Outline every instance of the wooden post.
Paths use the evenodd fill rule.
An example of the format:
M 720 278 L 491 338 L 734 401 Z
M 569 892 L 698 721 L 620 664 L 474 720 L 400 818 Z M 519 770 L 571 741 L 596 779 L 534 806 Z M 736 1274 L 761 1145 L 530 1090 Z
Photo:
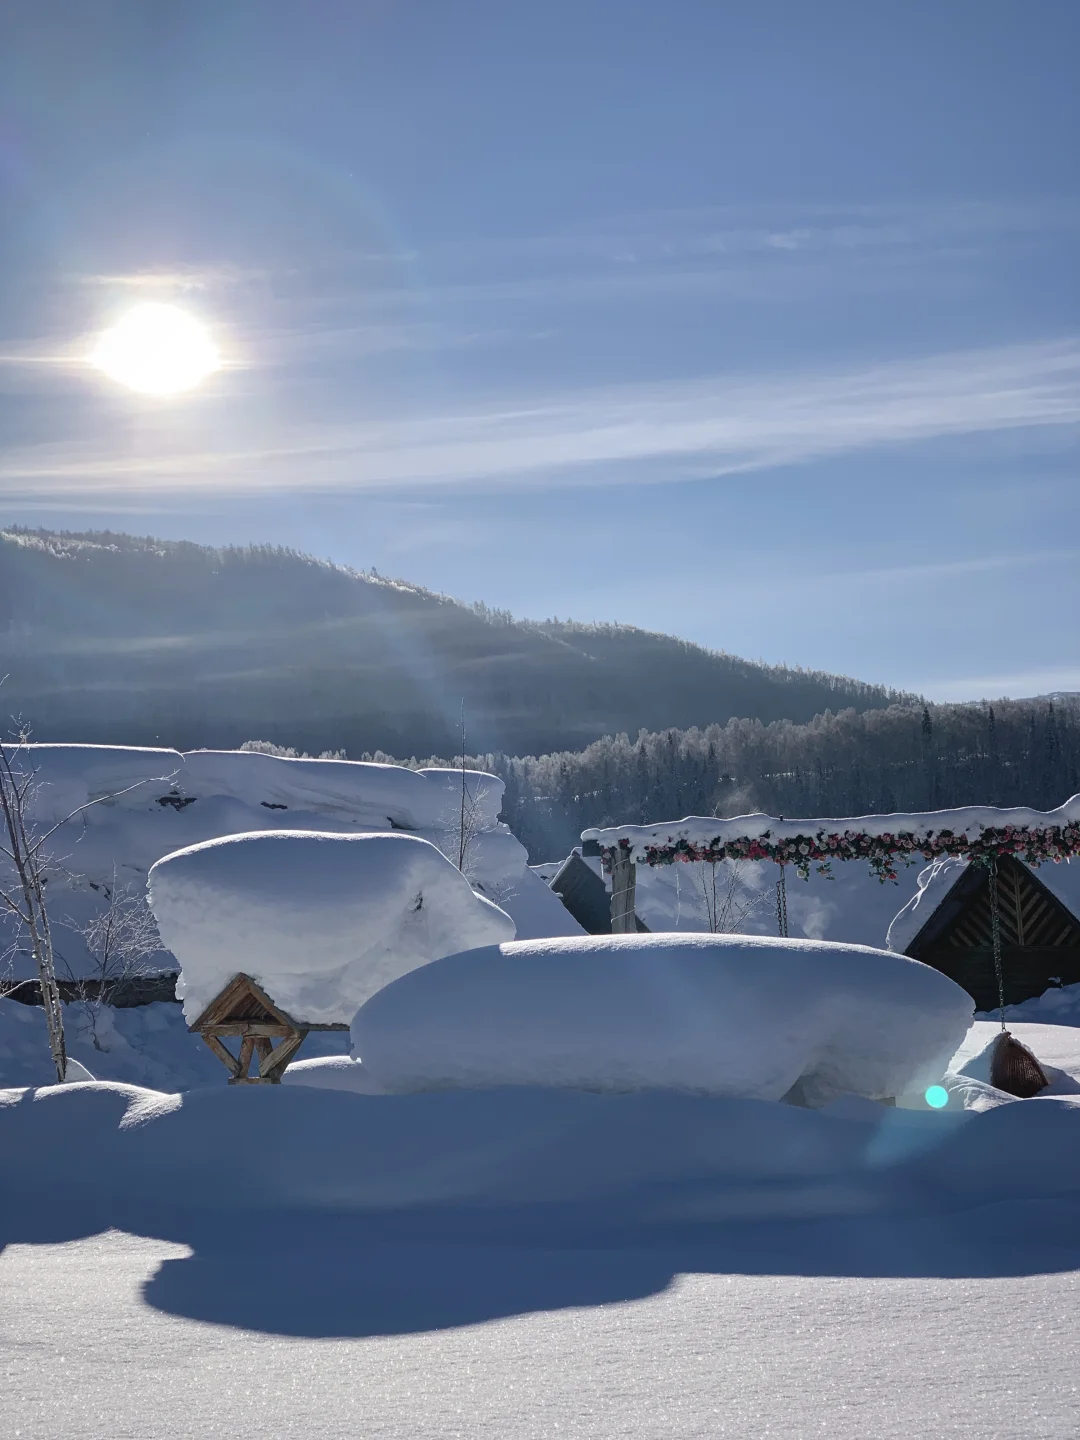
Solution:
M 618 845 L 613 852 L 611 875 L 612 886 L 611 897 L 611 930 L 613 934 L 637 934 L 635 909 L 636 868 L 627 851 Z

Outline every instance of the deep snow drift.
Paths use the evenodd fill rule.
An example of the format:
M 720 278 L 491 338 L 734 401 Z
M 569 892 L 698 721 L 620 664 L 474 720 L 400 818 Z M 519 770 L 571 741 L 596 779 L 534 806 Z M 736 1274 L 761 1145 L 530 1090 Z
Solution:
M 190 1024 L 239 969 L 250 974 L 293 1019 L 319 1023 L 348 1023 L 359 1005 L 389 981 L 444 954 L 513 937 L 515 924 L 505 912 L 475 893 L 464 876 L 432 843 L 410 834 L 323 834 L 274 831 L 210 841 L 169 855 L 151 867 L 148 895 L 164 941 L 182 965 L 177 990 Z
M 669 1089 L 776 1100 L 793 1091 L 800 1102 L 818 1106 L 843 1093 L 881 1100 L 920 1090 L 939 1079 L 971 1024 L 972 1002 L 964 991 L 941 973 L 903 957 L 859 947 L 745 937 L 638 935 L 508 943 L 447 957 L 394 982 L 362 1005 L 352 1024 L 353 1051 L 373 1080 L 390 1091 L 528 1084 L 598 1090 Z
M 30 745 L 21 750 L 19 759 L 36 772 L 34 818 L 41 829 L 57 823 L 80 807 L 96 801 L 57 830 L 48 847 L 55 861 L 50 874 L 51 909 L 62 975 L 94 973 L 80 929 L 104 908 L 106 891 L 115 885 L 135 896 L 143 895 L 149 867 L 167 854 L 213 838 L 262 831 L 296 830 L 348 834 L 394 830 L 421 835 L 457 860 L 459 854 L 461 771 L 414 771 L 402 767 L 349 761 L 288 759 L 251 752 L 196 751 L 77 745 Z M 519 936 L 580 934 L 580 929 L 552 892 L 528 867 L 526 850 L 497 818 L 504 786 L 497 777 L 467 771 L 465 873 L 477 890 L 512 915 Z M 10 972 L 20 977 L 33 972 L 27 955 L 17 955 Z M 7 950 L 11 935 L 6 917 L 0 917 L 0 956 Z M 172 956 L 162 952 L 156 969 L 176 969 Z
M 0 1092 L 0 1153 L 4 1154 L 7 1239 L 27 1237 L 50 1214 L 78 1232 L 116 1225 L 146 1234 L 165 1233 L 177 1215 L 200 1213 L 252 1217 L 276 1210 L 399 1216 L 426 1227 L 435 1207 L 450 1207 L 445 1220 L 483 1237 L 510 1223 L 550 1237 L 673 1229 L 717 1222 L 940 1210 L 1026 1197 L 1055 1196 L 1080 1205 L 1080 1106 L 1060 1097 L 1021 1101 L 978 1113 L 958 1108 L 914 1113 L 849 1098 L 819 1111 L 749 1099 L 694 1096 L 662 1090 L 619 1095 L 533 1087 L 384 1096 L 302 1086 L 208 1088 L 177 1096 L 113 1084 L 90 1084 Z M 273 1157 L 273 1165 L 236 1164 L 236 1135 L 243 1134 L 247 1154 Z

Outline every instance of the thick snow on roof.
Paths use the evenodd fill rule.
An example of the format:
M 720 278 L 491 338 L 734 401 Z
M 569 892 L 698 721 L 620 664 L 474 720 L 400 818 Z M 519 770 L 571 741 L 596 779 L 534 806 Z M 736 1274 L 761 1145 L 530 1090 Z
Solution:
M 626 843 L 636 863 L 645 863 L 649 847 L 668 847 L 682 840 L 696 847 L 728 843 L 742 839 L 796 839 L 810 835 L 856 833 L 879 837 L 904 833 L 920 837 L 946 830 L 971 837 L 981 835 L 985 829 L 1015 828 L 1036 830 L 1080 822 L 1080 794 L 1049 813 L 1022 807 L 971 806 L 939 811 L 866 815 L 857 817 L 788 819 L 759 814 L 723 819 L 715 817 L 691 817 L 650 826 L 628 825 L 583 830 L 582 841 L 596 841 L 603 849 Z
M 81 806 L 97 801 L 58 829 L 48 847 L 56 862 L 50 880 L 51 908 L 62 973 L 85 974 L 92 965 L 79 929 L 101 910 L 107 886 L 142 894 L 150 866 L 167 854 L 210 839 L 271 829 L 349 834 L 404 829 L 432 841 L 457 861 L 460 829 L 461 770 L 412 771 L 406 768 L 360 762 L 282 758 L 254 752 L 199 751 L 79 745 L 30 745 L 18 753 L 16 763 L 35 770 L 34 817 L 40 830 L 59 823 Z M 526 850 L 498 819 L 504 784 L 497 777 L 471 771 L 466 772 L 467 810 L 465 872 L 476 889 L 512 914 L 520 936 L 578 934 L 581 929 L 527 864 Z M 0 957 L 8 950 L 11 931 L 0 917 Z M 28 956 L 15 957 L 15 974 L 30 974 Z M 176 968 L 172 957 L 163 953 L 159 968 Z
M 933 862 L 919 872 L 915 892 L 890 924 L 887 939 L 888 948 L 905 951 L 968 867 L 968 861 L 951 857 Z M 1044 886 L 1075 916 L 1080 917 L 1080 859 L 1073 858 L 1030 868 Z
M 906 958 L 862 947 L 739 936 L 635 935 L 500 944 L 448 957 L 402 978 L 374 995 L 359 1009 L 352 1026 L 354 1053 L 374 1081 L 391 1091 L 512 1084 L 619 1090 L 658 1088 L 777 1100 L 797 1086 L 802 1103 L 822 1104 L 843 1093 L 878 1100 L 921 1089 L 939 1079 L 972 1022 L 971 998 L 943 974 Z
M 455 950 L 512 938 L 515 926 L 507 914 L 474 892 L 465 877 L 434 845 L 414 835 L 381 833 L 350 835 L 276 831 L 211 840 L 163 858 L 149 872 L 149 897 L 164 941 L 182 965 L 177 989 L 190 1023 L 238 971 L 249 972 L 288 1015 L 314 1023 L 347 1023 L 361 1003 L 390 980 Z

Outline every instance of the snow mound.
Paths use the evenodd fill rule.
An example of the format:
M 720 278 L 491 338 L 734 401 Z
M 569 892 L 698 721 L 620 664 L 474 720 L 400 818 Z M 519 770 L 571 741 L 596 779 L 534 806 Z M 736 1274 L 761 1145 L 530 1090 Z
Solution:
M 938 1081 L 971 1026 L 971 998 L 944 975 L 908 958 L 863 947 L 741 936 L 639 935 L 506 943 L 448 957 L 391 983 L 361 1006 L 352 1024 L 353 1049 L 374 1081 L 390 1091 L 525 1085 L 623 1091 L 656 1088 L 821 1105 L 844 1093 L 884 1100 Z
M 503 910 L 474 893 L 467 880 L 432 843 L 410 834 L 345 834 L 272 831 L 227 837 L 192 846 L 158 861 L 149 872 L 149 896 L 164 942 L 182 965 L 177 990 L 190 1023 L 239 970 L 251 974 L 286 1013 L 312 1023 L 348 1022 L 360 1004 L 389 981 L 452 951 L 512 938 L 515 924 Z
M 296 1061 L 287 1067 L 282 1077 L 282 1083 L 324 1089 L 332 1089 L 350 1091 L 354 1093 L 370 1095 L 383 1093 L 380 1087 L 374 1082 L 361 1063 L 348 1056 L 337 1055 Z
M 208 1088 L 173 1096 L 114 1083 L 0 1092 L 0 1141 L 9 1211 L 35 1217 L 53 1198 L 76 1225 L 89 1210 L 98 1228 L 111 1223 L 139 1233 L 153 1233 L 165 1213 L 187 1208 L 256 1217 L 267 1210 L 370 1214 L 397 1210 L 430 1215 L 436 1206 L 476 1207 L 485 1234 L 497 1221 L 499 1208 L 553 1206 L 557 1235 L 568 1223 L 567 1207 L 590 1207 L 592 1232 L 638 1223 L 672 1225 L 683 1235 L 688 1221 L 775 1218 L 910 1205 L 911 1189 L 894 1182 L 890 1170 L 918 1161 L 984 1118 L 957 1113 L 920 1115 L 878 1107 L 857 1122 L 777 1104 L 661 1092 L 602 1096 L 566 1090 L 509 1089 L 384 1096 L 305 1086 Z M 237 1133 L 253 1153 L 274 1156 L 272 1167 L 236 1166 Z M 1075 1151 L 1078 1113 L 1050 1139 Z M 1065 1184 L 1080 1171 L 1074 1159 Z
M 1080 983 L 1070 985 L 1052 987 L 1039 996 L 1015 1005 L 1006 1007 L 1006 1021 L 1010 1023 L 1016 1021 L 1073 1027 L 1080 1026 Z M 996 1018 L 997 1011 L 991 1013 Z
M 403 830 L 431 841 L 456 863 L 461 845 L 461 770 L 414 771 L 404 767 L 363 762 L 297 759 L 244 751 L 191 751 L 114 746 L 48 744 L 19 747 L 15 767 L 33 776 L 32 810 L 39 831 L 65 821 L 49 840 L 49 881 L 55 937 L 64 979 L 95 973 L 82 931 L 102 913 L 112 890 L 134 898 L 144 894 L 147 872 L 155 862 L 179 850 L 220 837 L 280 830 L 350 834 Z M 495 776 L 467 770 L 465 872 L 473 888 L 511 914 L 521 937 L 580 934 L 582 929 L 528 866 L 526 850 L 498 818 L 504 783 Z M 12 945 L 17 937 L 9 916 L 0 913 L 0 954 L 14 979 L 33 974 L 29 957 Z M 163 950 L 149 968 L 174 972 L 177 960 Z

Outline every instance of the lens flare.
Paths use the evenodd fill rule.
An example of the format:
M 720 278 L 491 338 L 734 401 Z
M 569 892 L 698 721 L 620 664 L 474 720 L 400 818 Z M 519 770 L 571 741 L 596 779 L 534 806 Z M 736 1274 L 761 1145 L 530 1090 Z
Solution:
M 949 1101 L 948 1091 L 942 1085 L 931 1085 L 925 1092 L 924 1097 L 928 1106 L 934 1109 L 940 1109 L 946 1107 Z
M 162 303 L 145 303 L 132 308 L 113 326 L 102 334 L 90 357 L 91 363 L 112 379 L 133 390 L 150 395 L 169 396 L 192 389 L 220 366 L 220 357 L 208 331 L 202 323 L 180 308 Z

